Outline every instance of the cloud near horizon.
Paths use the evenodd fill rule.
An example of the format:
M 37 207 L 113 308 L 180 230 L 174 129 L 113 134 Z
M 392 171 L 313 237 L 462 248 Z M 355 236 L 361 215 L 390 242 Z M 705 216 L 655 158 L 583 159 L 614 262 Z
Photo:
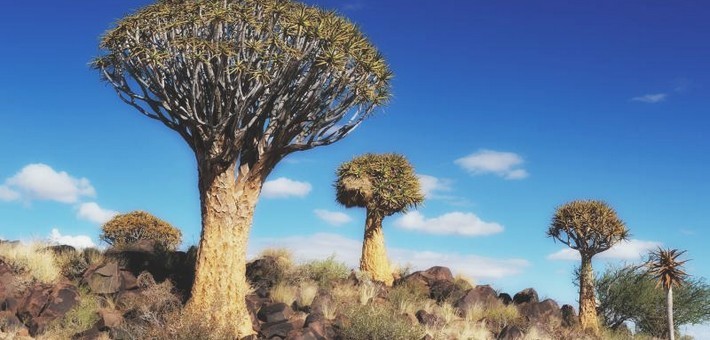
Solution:
M 94 197 L 97 193 L 87 178 L 76 178 L 63 171 L 58 172 L 48 165 L 40 163 L 26 165 L 17 174 L 7 179 L 3 185 L 0 185 L 0 200 L 7 201 L 24 200 L 28 201 L 35 200 L 49 200 L 64 203 L 76 203 L 82 197 Z
M 632 101 L 647 103 L 658 103 L 663 101 L 669 96 L 665 93 L 657 93 L 655 94 L 646 94 L 644 95 L 631 98 L 631 102 Z
M 473 213 L 455 212 L 450 212 L 434 218 L 427 218 L 418 211 L 414 210 L 407 213 L 395 220 L 394 225 L 402 229 L 417 231 L 430 234 L 472 236 L 483 236 L 502 232 L 504 227 L 497 223 L 484 221 Z
M 339 226 L 348 223 L 352 221 L 352 218 L 348 215 L 342 212 L 332 211 L 327 210 L 323 209 L 315 209 L 314 214 L 320 219 L 331 225 L 335 226 Z
M 422 270 L 435 266 L 446 266 L 456 273 L 464 274 L 475 279 L 496 279 L 521 274 L 530 264 L 527 260 L 517 258 L 501 259 L 491 258 L 470 254 L 445 253 L 430 251 L 420 251 L 398 248 L 389 248 L 388 253 L 391 262 L 403 265 L 411 265 L 413 270 Z M 347 238 L 341 235 L 329 233 L 318 233 L 313 235 L 297 236 L 292 236 L 281 238 L 258 238 L 249 242 L 250 246 L 249 253 L 251 257 L 267 248 L 285 248 L 292 251 L 297 261 L 305 261 L 326 258 L 335 254 L 338 261 L 344 262 L 353 269 L 358 266 L 363 242 Z
M 306 182 L 302 182 L 289 179 L 284 177 L 281 177 L 274 180 L 265 182 L 262 189 L 262 196 L 266 198 L 275 198 L 304 197 L 308 195 L 312 189 L 311 183 Z
M 518 154 L 510 152 L 504 152 L 482 149 L 465 157 L 457 159 L 454 163 L 458 165 L 472 175 L 494 174 L 507 180 L 520 180 L 528 177 L 529 173 L 521 167 L 525 160 Z
M 87 220 L 99 224 L 103 224 L 109 221 L 110 219 L 119 214 L 119 212 L 113 210 L 101 208 L 96 202 L 86 202 L 81 204 L 80 203 L 77 213 L 77 218 Z
M 619 242 L 606 251 L 598 254 L 594 258 L 601 259 L 626 260 L 637 260 L 642 258 L 652 250 L 660 246 L 662 243 L 654 241 L 647 241 L 635 239 L 629 239 L 631 240 Z M 570 248 L 565 248 L 548 255 L 547 259 L 552 260 L 575 261 L 579 261 L 580 257 L 579 252 Z
M 78 235 L 74 236 L 68 235 L 62 235 L 57 228 L 52 228 L 49 238 L 49 242 L 58 245 L 69 245 L 75 248 L 80 249 L 92 247 L 96 247 L 96 246 L 90 237 L 85 235 Z

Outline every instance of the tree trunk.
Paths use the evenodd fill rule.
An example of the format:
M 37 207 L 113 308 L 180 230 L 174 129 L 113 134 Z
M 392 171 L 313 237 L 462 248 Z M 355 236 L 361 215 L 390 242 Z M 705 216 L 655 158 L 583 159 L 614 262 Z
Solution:
M 251 317 L 246 307 L 245 298 L 249 287 L 245 277 L 247 243 L 255 206 L 257 202 L 263 178 L 240 175 L 238 181 L 235 175 L 235 166 L 233 165 L 222 171 L 214 171 L 212 167 L 204 166 L 199 168 L 199 184 L 202 213 L 202 232 L 196 262 L 195 280 L 186 309 L 192 315 L 206 321 L 208 326 L 215 331 L 222 331 L 232 337 L 240 338 L 254 333 Z
M 387 257 L 382 226 L 383 214 L 368 209 L 360 265 L 360 270 L 370 274 L 372 280 L 382 282 L 388 286 L 392 286 L 393 282 L 393 277 Z
M 674 326 L 673 313 L 673 294 L 672 287 L 669 287 L 667 291 L 667 308 L 668 330 L 668 336 L 670 340 L 674 340 L 675 338 Z
M 579 301 L 579 314 L 581 329 L 592 330 L 595 334 L 598 332 L 599 328 L 597 316 L 595 295 L 594 288 L 594 279 L 591 258 L 592 257 L 581 253 L 582 261 L 580 270 Z

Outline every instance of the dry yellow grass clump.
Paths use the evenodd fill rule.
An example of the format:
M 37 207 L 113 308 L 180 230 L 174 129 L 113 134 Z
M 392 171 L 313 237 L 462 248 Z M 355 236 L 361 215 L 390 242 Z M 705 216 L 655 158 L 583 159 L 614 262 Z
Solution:
M 17 270 L 25 273 L 36 280 L 43 283 L 50 283 L 56 281 L 60 276 L 61 270 L 57 263 L 57 259 L 52 251 L 44 250 L 48 245 L 37 242 L 31 243 L 20 243 L 16 244 L 4 243 L 0 244 L 0 256 L 11 266 Z

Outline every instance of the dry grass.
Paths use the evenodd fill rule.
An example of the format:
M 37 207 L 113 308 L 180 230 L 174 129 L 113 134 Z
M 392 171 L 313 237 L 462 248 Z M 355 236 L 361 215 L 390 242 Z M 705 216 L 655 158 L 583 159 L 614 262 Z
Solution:
M 298 295 L 298 287 L 293 286 L 286 283 L 280 282 L 271 288 L 270 295 L 271 299 L 275 302 L 279 302 L 284 303 L 290 306 L 297 299 Z
M 288 269 L 292 268 L 294 263 L 293 259 L 293 255 L 292 251 L 286 248 L 268 248 L 260 251 L 259 257 L 264 258 L 268 257 L 275 260 L 279 266 L 279 268 Z
M 18 271 L 24 272 L 36 280 L 43 283 L 51 283 L 57 280 L 61 275 L 61 269 L 58 265 L 53 252 L 42 250 L 48 245 L 37 242 L 26 244 L 22 243 L 18 244 L 8 244 L 6 243 L 0 244 L 0 257 L 4 258 L 6 262 Z
M 528 329 L 523 338 L 523 340 L 555 340 L 551 337 L 545 332 L 534 326 L 533 326 Z
M 315 282 L 309 281 L 305 281 L 299 284 L 297 301 L 300 306 L 310 306 L 316 296 L 318 292 L 318 286 Z
M 379 287 L 375 284 L 369 281 L 365 281 L 358 288 L 358 300 L 361 305 L 365 305 L 371 302 L 378 293 Z

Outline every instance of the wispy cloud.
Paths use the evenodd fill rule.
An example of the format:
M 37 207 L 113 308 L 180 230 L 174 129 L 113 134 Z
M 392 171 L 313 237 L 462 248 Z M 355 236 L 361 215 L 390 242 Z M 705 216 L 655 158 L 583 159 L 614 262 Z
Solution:
M 654 94 L 648 94 L 631 98 L 631 101 L 634 101 L 646 103 L 658 103 L 663 101 L 669 96 L 665 93 L 658 93 Z
M 525 160 L 519 155 L 515 153 L 482 149 L 477 152 L 455 160 L 455 163 L 473 175 L 494 174 L 509 180 L 516 180 L 523 179 L 529 176 L 529 173 L 521 167 Z
M 433 198 L 437 197 L 439 193 L 443 192 L 447 192 L 451 191 L 451 180 L 447 179 L 438 178 L 433 176 L 421 174 L 417 174 L 420 184 L 422 191 L 426 198 Z
M 0 200 L 8 201 L 19 200 L 50 200 L 65 203 L 75 203 L 83 196 L 93 197 L 96 193 L 94 188 L 86 178 L 76 178 L 63 171 L 56 171 L 51 167 L 44 164 L 38 163 L 36 164 L 30 164 L 24 167 L 16 174 L 5 181 L 4 185 L 0 186 Z
M 498 279 L 521 274 L 530 264 L 526 259 L 512 258 L 499 259 L 470 254 L 448 253 L 420 250 L 414 250 L 398 248 L 389 248 L 388 252 L 390 260 L 395 263 L 411 265 L 413 270 L 421 270 L 436 266 L 446 266 L 456 273 L 461 273 L 476 279 Z M 311 235 L 256 239 L 251 241 L 249 254 L 253 256 L 266 248 L 275 247 L 291 249 L 297 260 L 303 261 L 315 259 L 321 259 L 333 255 L 339 260 L 354 268 L 358 265 L 362 246 L 361 241 L 330 233 L 320 233 Z
M 85 235 L 78 235 L 74 236 L 68 235 L 62 235 L 57 228 L 52 229 L 49 237 L 49 241 L 54 244 L 61 245 L 68 245 L 72 246 L 76 248 L 82 248 L 95 247 L 95 245 L 90 237 Z
M 474 236 L 483 236 L 502 232 L 504 227 L 497 223 L 484 221 L 473 213 L 455 212 L 450 212 L 434 218 L 427 218 L 418 211 L 411 211 L 400 217 L 394 222 L 395 226 L 403 229 L 417 231 L 430 234 L 449 235 Z
M 103 224 L 107 222 L 112 218 L 118 214 L 118 212 L 113 210 L 101 208 L 96 202 L 87 202 L 79 205 L 77 213 L 77 217 L 81 219 L 87 220 L 99 224 Z
M 314 214 L 320 219 L 331 225 L 338 226 L 348 223 L 353 220 L 350 216 L 342 212 L 331 211 L 322 209 L 315 209 Z
M 661 245 L 661 242 L 651 241 L 647 241 L 635 239 L 631 239 L 631 240 L 619 242 L 607 251 L 597 254 L 595 258 L 603 259 L 626 260 L 635 260 L 643 258 L 650 251 Z M 570 248 L 564 248 L 547 256 L 547 259 L 554 260 L 570 260 L 579 261 L 580 257 L 579 252 Z
M 282 177 L 273 180 L 265 182 L 262 189 L 262 196 L 268 198 L 279 198 L 300 197 L 304 197 L 309 194 L 312 188 L 311 184 L 307 182 L 301 182 Z

